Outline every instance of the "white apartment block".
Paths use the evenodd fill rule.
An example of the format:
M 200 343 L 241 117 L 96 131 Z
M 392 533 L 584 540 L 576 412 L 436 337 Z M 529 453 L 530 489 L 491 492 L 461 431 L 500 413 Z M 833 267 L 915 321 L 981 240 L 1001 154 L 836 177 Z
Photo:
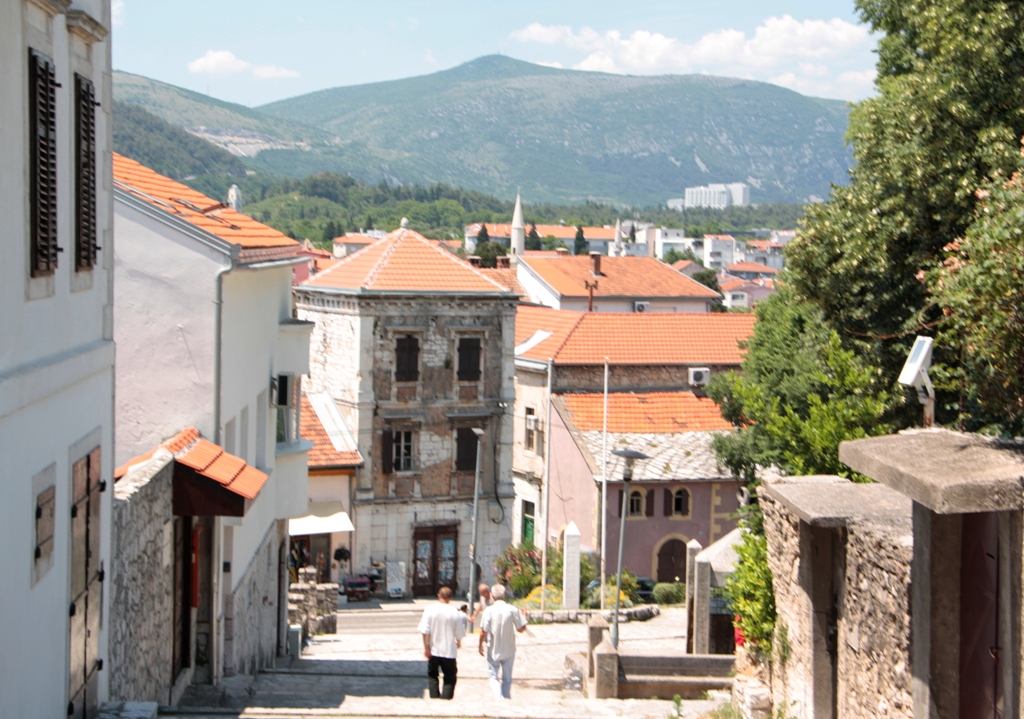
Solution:
M 736 182 L 727 184 L 711 184 L 703 186 L 686 188 L 682 207 L 689 208 L 703 208 L 724 209 L 729 206 L 746 206 L 750 204 L 749 184 Z
M 114 377 L 111 158 L 110 6 L 105 0 L 8 0 L 0 4 L 0 202 L 3 216 L 0 239 L 9 260 L 0 265 L 0 466 L 5 492 L 0 514 L 4 551 L 0 560 L 0 630 L 6 657 L 0 664 L 0 713 L 5 717 L 86 717 L 108 698 L 109 672 L 101 670 L 108 655 L 109 609 L 108 573 L 111 553 Z

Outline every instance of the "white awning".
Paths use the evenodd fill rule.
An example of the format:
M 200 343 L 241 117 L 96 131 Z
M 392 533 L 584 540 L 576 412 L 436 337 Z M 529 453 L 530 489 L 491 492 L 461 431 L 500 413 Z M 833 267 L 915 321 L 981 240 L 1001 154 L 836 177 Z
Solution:
M 337 532 L 350 532 L 355 530 L 346 512 L 338 512 L 332 515 L 324 517 L 312 515 L 289 520 L 289 535 L 293 536 L 330 533 Z

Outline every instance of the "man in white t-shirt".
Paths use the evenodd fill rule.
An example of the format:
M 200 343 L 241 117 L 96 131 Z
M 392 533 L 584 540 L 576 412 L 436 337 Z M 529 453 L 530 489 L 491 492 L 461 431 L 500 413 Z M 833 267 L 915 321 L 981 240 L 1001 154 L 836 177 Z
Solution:
M 457 650 L 461 645 L 461 639 L 465 634 L 465 617 L 450 604 L 452 589 L 443 586 L 438 593 L 439 604 L 429 606 L 424 612 L 417 630 L 423 637 L 424 655 L 428 660 L 428 686 L 430 698 L 453 699 L 457 670 Z M 439 691 L 438 683 L 439 669 L 443 674 L 443 688 Z
M 490 589 L 488 585 L 481 583 L 478 588 L 478 602 L 472 616 L 471 622 L 475 625 L 478 623 L 479 617 L 486 608 L 492 605 L 494 600 L 491 596 Z
M 510 691 L 512 683 L 512 674 L 516 645 L 515 632 L 523 632 L 528 624 L 521 610 L 505 602 L 506 589 L 503 585 L 497 584 L 491 588 L 492 605 L 483 611 L 480 628 L 479 653 L 487 658 L 489 682 L 496 699 L 510 699 Z

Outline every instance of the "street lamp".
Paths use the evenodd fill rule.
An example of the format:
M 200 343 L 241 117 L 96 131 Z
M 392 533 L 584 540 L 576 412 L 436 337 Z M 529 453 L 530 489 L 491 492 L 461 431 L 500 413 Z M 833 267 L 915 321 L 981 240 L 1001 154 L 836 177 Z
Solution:
M 898 378 L 900 384 L 913 387 L 917 390 L 919 401 L 923 406 L 923 427 L 928 428 L 933 427 L 934 419 L 935 392 L 928 373 L 932 360 L 932 350 L 933 338 L 925 336 L 917 336 L 911 351 Z
M 485 433 L 483 429 L 477 428 L 471 428 L 477 438 L 477 445 L 472 525 L 472 542 L 470 554 L 470 582 L 468 598 L 472 632 L 472 619 L 474 612 L 474 595 L 477 585 L 476 569 L 477 563 L 476 559 L 478 538 L 478 516 L 482 454 L 482 440 Z
M 623 474 L 624 489 L 621 510 L 620 531 L 617 562 L 617 577 L 615 603 L 615 610 L 611 635 L 611 643 L 617 650 L 619 637 L 619 616 L 621 597 L 622 571 L 624 544 L 624 532 L 626 524 L 626 518 L 629 512 L 630 484 L 633 478 L 633 466 L 636 461 L 651 459 L 647 454 L 628 448 L 613 451 L 612 454 L 622 457 L 625 463 Z

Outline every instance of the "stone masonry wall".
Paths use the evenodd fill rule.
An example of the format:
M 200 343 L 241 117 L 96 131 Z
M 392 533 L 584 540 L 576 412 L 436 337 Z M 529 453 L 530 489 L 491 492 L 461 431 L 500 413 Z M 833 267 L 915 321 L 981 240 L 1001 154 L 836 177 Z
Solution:
M 674 365 L 610 365 L 609 370 L 609 391 L 634 390 L 663 391 L 692 389 L 689 385 L 688 366 Z M 604 384 L 604 365 L 560 365 L 556 363 L 553 381 L 553 392 L 602 392 Z M 711 366 L 712 373 L 716 374 L 738 368 L 731 366 Z
M 843 612 L 839 630 L 838 674 L 839 678 L 838 699 L 842 717 L 852 719 L 873 719 L 877 717 L 896 717 L 909 719 L 913 716 L 910 656 L 910 568 L 913 552 L 911 528 L 908 521 L 904 534 L 898 535 L 867 522 L 851 521 L 848 525 L 846 582 L 844 591 Z
M 259 548 L 233 592 L 225 593 L 224 648 L 225 675 L 253 674 L 262 669 L 273 666 L 277 650 L 278 608 L 280 593 L 278 563 L 280 545 L 283 538 L 282 522 L 274 522 L 268 530 Z
M 109 660 L 111 701 L 152 701 L 167 703 L 171 689 L 173 545 L 165 548 L 165 541 L 173 542 L 173 524 L 166 534 L 164 529 L 172 520 L 172 477 L 174 464 L 169 454 L 161 460 L 155 459 L 145 465 L 145 471 L 134 471 L 114 484 L 113 531 L 113 552 L 110 575 Z

